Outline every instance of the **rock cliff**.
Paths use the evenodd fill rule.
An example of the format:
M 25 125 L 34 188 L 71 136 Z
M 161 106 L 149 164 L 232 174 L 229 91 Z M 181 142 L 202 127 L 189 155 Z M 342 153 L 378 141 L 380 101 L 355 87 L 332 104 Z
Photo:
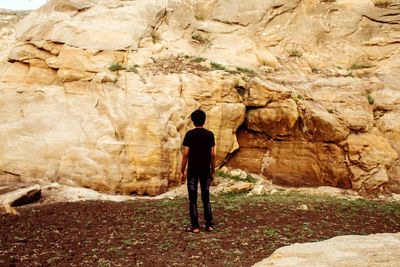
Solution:
M 189 117 L 194 108 L 202 108 L 208 115 L 206 126 L 216 134 L 217 163 L 248 170 L 264 176 L 276 183 L 297 186 L 312 186 L 329 185 L 372 193 L 384 190 L 400 192 L 400 78 L 400 1 L 356 0 L 251 0 L 247 1 L 197 0 L 135 0 L 50 0 L 46 5 L 21 19 L 15 27 L 15 40 L 12 20 L 1 26 L 1 32 L 10 32 L 6 41 L 2 38 L 0 80 L 0 179 L 5 181 L 56 182 L 115 193 L 160 194 L 178 182 L 181 143 L 184 133 L 191 127 Z

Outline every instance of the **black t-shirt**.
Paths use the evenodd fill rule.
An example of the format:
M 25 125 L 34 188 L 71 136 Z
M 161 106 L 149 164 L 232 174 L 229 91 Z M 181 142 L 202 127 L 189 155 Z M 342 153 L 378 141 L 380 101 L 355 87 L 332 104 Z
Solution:
M 214 134 L 210 131 L 204 128 L 196 128 L 187 132 L 184 138 L 183 142 L 183 146 L 189 147 L 188 166 L 188 172 L 193 173 L 193 172 L 200 173 L 210 173 L 211 165 L 211 150 L 215 145 Z

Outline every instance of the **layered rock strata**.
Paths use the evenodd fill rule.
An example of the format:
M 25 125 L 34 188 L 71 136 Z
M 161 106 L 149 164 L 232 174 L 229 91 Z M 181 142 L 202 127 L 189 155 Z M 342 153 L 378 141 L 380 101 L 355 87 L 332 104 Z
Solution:
M 88 187 L 96 190 L 117 193 L 160 194 L 178 182 L 181 143 L 184 133 L 191 127 L 189 117 L 193 109 L 202 108 L 208 115 L 206 127 L 216 134 L 218 163 L 241 168 L 263 175 L 277 183 L 300 186 L 328 185 L 359 190 L 365 192 L 378 192 L 386 189 L 400 193 L 399 128 L 397 115 L 400 105 L 400 82 L 396 75 L 400 69 L 399 4 L 394 1 L 383 7 L 369 0 L 320 1 L 316 0 L 241 1 L 189 0 L 160 1 L 74 0 L 50 0 L 44 7 L 29 14 L 16 25 L 16 40 L 2 50 L 8 62 L 3 61 L 0 70 L 0 179 L 8 181 L 53 182 Z

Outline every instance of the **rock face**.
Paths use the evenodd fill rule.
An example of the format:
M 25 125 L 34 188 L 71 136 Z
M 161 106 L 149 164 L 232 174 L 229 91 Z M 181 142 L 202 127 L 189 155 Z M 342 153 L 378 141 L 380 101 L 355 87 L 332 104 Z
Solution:
M 377 6 L 370 0 L 322 1 L 314 0 L 240 1 L 186 0 L 164 1 L 149 0 L 129 1 L 107 0 L 50 0 L 45 6 L 21 19 L 14 30 L 12 25 L 20 17 L 1 15 L 8 24 L 1 31 L 12 33 L 2 40 L 0 75 L 0 179 L 4 181 L 51 182 L 88 187 L 96 190 L 115 193 L 160 194 L 178 182 L 182 137 L 191 126 L 189 116 L 193 110 L 200 108 L 206 111 L 208 118 L 205 126 L 216 134 L 217 164 L 225 164 L 264 175 L 279 184 L 316 186 L 328 185 L 374 193 L 385 189 L 400 193 L 399 130 L 396 115 L 400 109 L 400 82 L 395 77 L 400 69 L 399 20 L 400 6 L 394 3 L 385 7 Z
M 13 191 L 0 195 L 0 205 L 7 205 L 15 207 L 24 205 L 32 203 L 39 200 L 41 196 L 41 187 L 38 185 L 34 185 L 24 188 L 23 188 Z
M 377 234 L 366 236 L 339 236 L 325 241 L 312 243 L 296 244 L 280 248 L 273 253 L 270 257 L 252 266 L 254 267 L 279 266 L 291 267 L 289 266 L 338 266 L 338 262 L 343 266 L 361 267 L 362 266 L 396 266 L 400 260 L 400 233 L 394 234 Z

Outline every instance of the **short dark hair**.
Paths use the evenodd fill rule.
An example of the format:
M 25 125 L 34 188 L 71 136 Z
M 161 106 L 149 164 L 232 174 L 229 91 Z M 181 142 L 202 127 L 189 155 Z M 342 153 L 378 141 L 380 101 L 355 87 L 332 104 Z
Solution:
M 197 126 L 203 126 L 205 122 L 206 118 L 206 116 L 205 112 L 199 109 L 196 109 L 191 115 L 191 119 L 194 125 Z

